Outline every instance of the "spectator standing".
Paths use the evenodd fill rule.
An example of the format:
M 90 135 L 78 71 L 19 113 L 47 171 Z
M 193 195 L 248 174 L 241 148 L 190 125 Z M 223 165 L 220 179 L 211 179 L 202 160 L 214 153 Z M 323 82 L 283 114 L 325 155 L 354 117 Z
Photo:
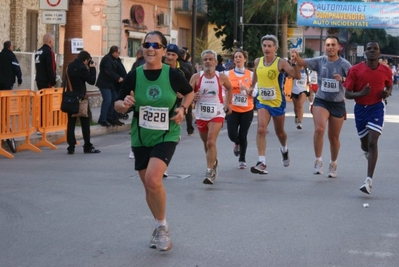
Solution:
M 361 148 L 364 152 L 368 163 L 366 180 L 359 190 L 370 195 L 372 187 L 372 179 L 378 156 L 378 140 L 382 132 L 384 124 L 385 106 L 382 100 L 388 97 L 392 90 L 392 85 L 391 70 L 384 65 L 378 63 L 378 57 L 380 54 L 380 48 L 378 43 L 373 41 L 368 43 L 365 50 L 366 62 L 362 62 L 354 66 L 349 69 L 348 76 L 343 85 L 345 88 L 345 98 L 355 100 L 354 112 L 355 118 L 355 124 L 361 144 Z
M 180 127 L 185 111 L 192 101 L 193 97 L 192 89 L 184 77 L 176 70 L 162 63 L 162 58 L 165 54 L 167 41 L 164 35 L 158 31 L 151 31 L 145 35 L 143 47 L 146 63 L 134 70 L 129 72 L 122 86 L 121 91 L 115 104 L 115 108 L 118 112 L 123 113 L 134 104 L 134 114 L 131 125 L 132 129 L 131 142 L 135 156 L 135 168 L 138 172 L 145 189 L 146 201 L 155 221 L 155 226 L 149 248 L 156 248 L 161 251 L 169 251 L 172 247 L 169 225 L 166 220 L 166 193 L 163 184 L 163 175 L 173 156 L 180 134 Z M 184 97 L 181 106 L 176 106 L 177 93 L 181 93 Z
M 177 45 L 175 44 L 169 44 L 167 47 L 165 59 L 165 64 L 169 65 L 172 68 L 176 69 L 186 78 L 187 82 L 189 82 L 192 76 L 191 72 L 182 66 L 180 64 L 177 60 L 178 56 L 179 49 Z M 186 129 L 189 136 L 191 136 L 194 134 L 193 119 L 192 110 L 192 106 L 191 104 L 187 107 L 187 111 L 185 114 L 186 123 L 187 127 Z M 180 102 L 182 95 L 178 94 L 178 98 L 180 95 L 178 102 Z
M 192 65 L 188 62 L 186 58 L 187 58 L 187 51 L 183 49 L 179 49 L 178 60 L 179 64 L 188 70 L 189 70 L 191 75 L 195 74 L 194 73 L 194 69 Z
M 56 83 L 56 68 L 55 55 L 52 49 L 55 42 L 55 39 L 53 35 L 48 33 L 43 36 L 43 45 L 35 54 L 36 78 L 35 78 L 38 90 L 45 88 L 52 88 Z
M 0 90 L 12 90 L 17 77 L 18 86 L 22 85 L 22 74 L 20 66 L 18 61 L 13 51 L 13 45 L 11 41 L 4 42 L 2 51 L 0 53 Z
M 108 54 L 103 57 L 100 63 L 100 69 L 96 84 L 96 85 L 100 90 L 103 99 L 101 107 L 101 112 L 98 120 L 98 124 L 105 127 L 113 126 L 117 125 L 118 126 L 125 124 L 118 120 L 118 115 L 114 108 L 114 103 L 117 97 L 115 83 L 123 83 L 123 77 L 117 73 L 117 60 L 120 54 L 119 46 L 111 46 Z
M 145 58 L 143 56 L 143 51 L 141 47 L 137 49 L 136 54 L 136 60 L 133 65 L 132 68 L 132 70 L 137 68 L 139 66 L 143 65 L 145 62 Z
M 96 84 L 95 83 L 96 77 L 96 71 L 95 64 L 92 60 L 90 54 L 86 51 L 81 51 L 78 55 L 76 59 L 68 65 L 67 72 L 67 79 L 69 79 L 73 91 L 78 92 L 80 99 L 87 98 L 86 82 L 92 85 Z M 80 121 L 81 125 L 84 142 L 83 151 L 85 153 L 100 153 L 100 151 L 94 148 L 90 141 L 90 117 L 80 117 Z M 75 134 L 75 128 L 77 117 L 72 117 L 72 113 L 68 113 L 67 134 L 68 149 L 68 154 L 74 154 L 76 141 Z M 68 81 L 64 79 L 64 83 L 68 86 Z
M 220 55 L 217 56 L 217 61 L 218 63 L 216 67 L 216 71 L 223 72 L 226 70 L 225 66 L 223 64 L 224 59 L 222 59 L 224 58 Z

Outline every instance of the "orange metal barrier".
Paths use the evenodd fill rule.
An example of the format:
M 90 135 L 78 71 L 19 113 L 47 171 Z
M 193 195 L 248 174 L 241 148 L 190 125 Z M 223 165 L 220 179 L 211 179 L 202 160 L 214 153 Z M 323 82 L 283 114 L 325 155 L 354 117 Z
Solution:
M 67 114 L 61 111 L 60 107 L 61 105 L 63 88 L 48 88 L 37 91 L 37 95 L 37 115 L 37 130 L 42 133 L 42 140 L 35 144 L 38 147 L 42 146 L 46 146 L 52 149 L 59 149 L 54 144 L 47 140 L 47 134 L 53 132 L 64 131 L 64 135 L 59 139 L 54 142 L 56 144 L 66 142 L 67 115 Z
M 6 91 L 0 91 L 0 142 L 6 139 L 12 138 L 25 137 L 25 142 L 17 148 L 17 151 L 26 150 L 31 150 L 38 153 L 42 151 L 30 142 L 30 135 L 36 131 L 36 124 L 34 119 L 36 115 L 36 109 L 37 101 L 35 92 L 28 90 L 8 90 Z M 5 150 L 0 145 L 0 154 L 8 158 L 14 158 L 13 155 Z

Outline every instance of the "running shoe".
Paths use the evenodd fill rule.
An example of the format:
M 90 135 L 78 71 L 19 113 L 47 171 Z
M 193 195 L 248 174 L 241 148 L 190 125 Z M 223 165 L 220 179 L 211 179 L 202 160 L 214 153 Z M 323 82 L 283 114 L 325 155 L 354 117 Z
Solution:
M 284 167 L 288 167 L 290 165 L 290 161 L 288 149 L 286 152 L 282 152 L 281 147 L 280 149 L 282 156 L 281 162 L 282 162 Z
M 359 190 L 367 194 L 370 194 L 371 193 L 372 185 L 372 179 L 368 177 L 367 177 L 364 183 L 360 188 Z
M 247 167 L 247 166 L 246 162 L 240 161 L 239 164 L 239 169 L 246 169 Z
M 260 174 L 267 174 L 268 172 L 267 170 L 267 166 L 263 163 L 261 162 L 257 162 L 257 164 L 255 166 L 251 167 L 251 173 Z
M 235 156 L 238 157 L 240 154 L 240 145 L 239 144 L 235 144 L 234 149 L 233 151 Z
M 158 233 L 157 229 L 159 229 L 157 228 L 155 229 L 154 230 L 152 235 L 152 239 L 151 239 L 149 247 L 155 249 L 158 242 Z
M 313 174 L 323 174 L 323 164 L 321 160 L 316 160 L 314 165 L 314 169 Z
M 205 178 L 203 182 L 204 184 L 208 184 L 213 185 L 214 182 L 216 178 L 216 174 L 214 169 L 211 169 L 206 171 Z
M 131 151 L 129 155 L 129 159 L 134 159 L 135 157 L 134 158 L 134 153 Z
M 337 164 L 332 162 L 329 165 L 329 171 L 327 175 L 328 178 L 336 178 L 337 176 Z
M 297 125 L 297 129 L 301 130 L 302 129 L 302 125 L 301 122 L 298 122 Z
M 167 251 L 171 249 L 173 245 L 172 240 L 171 242 L 169 227 L 167 226 L 159 226 L 157 229 L 157 239 L 156 248 L 160 251 Z
M 218 173 L 217 168 L 219 163 L 218 159 L 216 159 L 214 164 L 213 168 L 215 175 L 215 179 L 217 177 Z

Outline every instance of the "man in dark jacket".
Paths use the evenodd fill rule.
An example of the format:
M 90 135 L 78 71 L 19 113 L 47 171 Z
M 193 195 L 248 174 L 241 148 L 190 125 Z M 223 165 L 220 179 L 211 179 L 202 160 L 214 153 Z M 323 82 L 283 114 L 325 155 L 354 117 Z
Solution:
M 68 78 L 71 85 L 73 91 L 78 92 L 79 97 L 82 99 L 86 97 L 86 82 L 92 85 L 96 84 L 95 83 L 96 77 L 96 72 L 95 63 L 91 59 L 90 54 L 86 51 L 81 51 L 78 56 L 73 62 L 68 65 L 67 72 L 67 80 L 63 81 L 68 85 Z M 90 142 L 90 117 L 80 117 L 80 121 L 81 125 L 84 142 L 83 149 L 84 153 L 100 153 L 100 151 L 94 148 L 94 147 Z M 68 113 L 67 135 L 68 149 L 68 154 L 74 154 L 75 146 L 76 142 L 75 133 L 75 126 L 77 118 L 72 116 L 72 114 Z
M 51 34 L 48 33 L 43 36 L 43 46 L 37 51 L 35 55 L 36 77 L 36 82 L 38 90 L 45 88 L 49 88 L 53 87 L 56 83 L 56 68 L 55 55 L 52 49 L 55 42 L 55 37 Z
M 176 69 L 185 77 L 188 82 L 190 81 L 192 75 L 190 71 L 181 65 L 179 61 L 177 60 L 178 58 L 179 49 L 177 45 L 175 44 L 170 44 L 167 46 L 167 50 L 164 63 L 168 65 L 172 68 Z M 192 111 L 192 107 L 193 106 L 189 105 L 185 113 L 185 116 L 187 128 L 187 132 L 189 136 L 195 135 L 194 134 L 193 120 Z M 178 94 L 179 99 L 177 100 L 181 103 L 182 96 Z M 180 106 L 179 102 L 176 106 Z
M 136 54 L 136 60 L 133 65 L 132 68 L 132 70 L 137 68 L 137 67 L 142 65 L 145 64 L 145 60 L 143 55 L 143 51 L 141 47 L 137 49 Z
M 0 54 L 0 90 L 9 90 L 13 89 L 15 81 L 16 76 L 18 80 L 18 86 L 22 85 L 22 75 L 19 63 L 15 55 L 12 51 L 13 51 L 13 46 L 11 41 L 5 41 L 4 44 L 3 49 Z
M 194 73 L 194 69 L 190 63 L 186 61 L 187 51 L 183 49 L 179 49 L 178 57 L 177 61 L 178 61 L 180 65 L 189 71 L 192 76 Z
M 96 85 L 100 90 L 103 100 L 101 107 L 101 111 L 100 116 L 98 120 L 98 124 L 105 127 L 113 126 L 117 125 L 119 126 L 125 124 L 118 120 L 117 112 L 114 109 L 114 103 L 117 97 L 114 83 L 123 83 L 123 77 L 117 73 L 116 66 L 117 68 L 117 61 L 116 61 L 119 57 L 120 51 L 117 46 L 111 46 L 109 53 L 103 57 L 100 63 L 100 69 Z

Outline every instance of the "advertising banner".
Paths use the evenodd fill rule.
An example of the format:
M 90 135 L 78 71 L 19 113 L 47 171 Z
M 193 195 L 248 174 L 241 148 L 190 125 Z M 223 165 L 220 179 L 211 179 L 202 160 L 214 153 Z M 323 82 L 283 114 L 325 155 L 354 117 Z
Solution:
M 346 2 L 324 1 L 320 1 L 298 0 L 297 19 L 297 25 L 300 26 L 326 27 L 331 28 L 368 28 L 399 29 L 399 3 L 366 2 Z

